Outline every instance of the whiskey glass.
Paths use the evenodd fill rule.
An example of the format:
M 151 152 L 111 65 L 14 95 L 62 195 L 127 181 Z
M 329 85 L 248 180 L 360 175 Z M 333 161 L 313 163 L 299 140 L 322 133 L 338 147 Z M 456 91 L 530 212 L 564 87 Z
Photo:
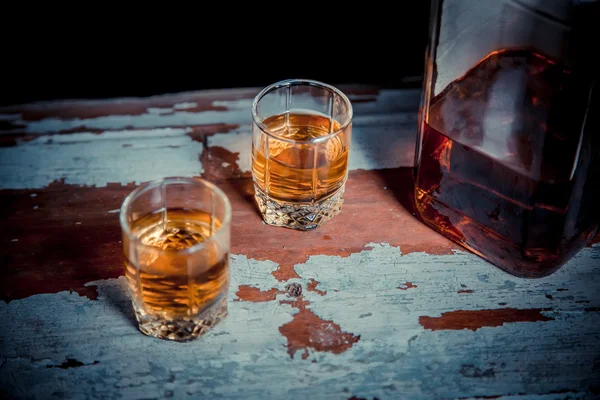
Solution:
M 325 223 L 341 211 L 347 177 L 353 112 L 351 102 L 343 92 L 333 86 L 313 80 L 292 79 L 277 82 L 265 88 L 255 97 L 252 107 L 253 126 L 252 153 L 252 172 L 256 203 L 266 224 L 300 230 L 312 230 Z
M 125 276 L 139 328 L 145 334 L 153 337 L 177 341 L 189 341 L 203 334 L 227 316 L 227 295 L 230 276 L 229 265 L 231 204 L 223 191 L 213 184 L 201 179 L 181 177 L 174 177 L 142 184 L 124 199 L 120 214 L 120 223 L 122 231 L 122 242 L 125 259 Z

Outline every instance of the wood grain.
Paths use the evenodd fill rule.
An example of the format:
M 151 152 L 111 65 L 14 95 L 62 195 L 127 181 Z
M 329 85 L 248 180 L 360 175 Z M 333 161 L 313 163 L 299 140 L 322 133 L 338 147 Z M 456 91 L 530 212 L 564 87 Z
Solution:
M 423 316 L 419 318 L 419 322 L 425 329 L 434 330 L 448 329 L 457 330 L 468 329 L 474 331 L 485 326 L 492 327 L 500 326 L 506 323 L 521 322 L 527 322 L 550 321 L 554 319 L 546 316 L 540 312 L 550 310 L 536 309 L 524 309 L 502 308 L 501 309 L 483 310 L 460 310 L 444 313 L 439 317 L 435 317 Z
M 0 284 L 0 298 L 6 301 L 38 294 L 70 290 L 92 298 L 96 296 L 94 288 L 85 285 L 91 281 L 118 277 L 123 274 L 118 212 L 123 200 L 136 185 L 111 184 L 104 187 L 84 187 L 56 182 L 43 189 L 25 190 L 0 190 L 0 212 L 5 228 L 0 234 L 1 241 L 0 256 L 10 268 L 3 270 L 3 278 Z M 370 242 L 383 242 L 402 246 L 406 253 L 414 251 L 425 251 L 431 254 L 450 254 L 457 246 L 420 224 L 398 199 L 401 195 L 407 203 L 410 196 L 410 169 L 399 169 L 384 171 L 352 171 L 347 182 L 348 190 L 342 212 L 321 229 L 310 232 L 302 232 L 264 225 L 253 200 L 253 187 L 250 179 L 237 179 L 218 182 L 232 203 L 233 213 L 232 234 L 232 252 L 246 255 L 252 259 L 276 261 L 280 266 L 273 273 L 277 280 L 284 281 L 298 277 L 293 268 L 297 264 L 305 262 L 310 255 L 318 254 L 344 256 L 360 251 Z M 380 214 L 363 212 L 374 205 L 385 212 Z M 387 184 L 390 190 L 381 190 Z
M 288 342 L 287 346 L 289 355 L 293 358 L 297 351 L 302 350 L 302 359 L 307 359 L 309 355 L 308 349 L 319 352 L 330 352 L 334 354 L 340 354 L 350 349 L 361 338 L 350 333 L 341 331 L 340 326 L 332 321 L 327 321 L 320 318 L 307 308 L 308 303 L 301 298 L 291 301 L 284 300 L 281 304 L 289 304 L 298 309 L 297 313 L 293 315 L 293 319 L 279 328 L 280 333 L 287 338 Z

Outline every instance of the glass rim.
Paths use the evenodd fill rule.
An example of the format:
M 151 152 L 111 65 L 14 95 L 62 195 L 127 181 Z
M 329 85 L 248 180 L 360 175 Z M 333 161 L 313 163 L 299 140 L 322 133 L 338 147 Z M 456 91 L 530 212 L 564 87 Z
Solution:
M 141 184 L 126 196 L 122 203 L 120 211 L 119 220 L 122 232 L 127 236 L 128 240 L 144 248 L 151 249 L 158 252 L 167 252 L 173 254 L 189 254 L 194 253 L 205 248 L 208 244 L 213 242 L 221 233 L 224 229 L 223 228 L 229 226 L 232 218 L 232 208 L 228 197 L 218 186 L 202 178 L 172 176 L 145 182 Z M 186 248 L 177 250 L 166 250 L 145 244 L 140 240 L 138 236 L 134 235 L 127 219 L 127 213 L 134 201 L 141 195 L 152 189 L 160 186 L 164 184 L 172 184 L 179 183 L 205 187 L 215 194 L 223 201 L 225 208 L 225 214 L 220 227 L 215 233 L 203 241 Z
M 270 84 L 259 92 L 255 97 L 253 101 L 251 110 L 253 121 L 259 129 L 267 135 L 274 139 L 290 143 L 301 144 L 314 144 L 324 142 L 335 137 L 346 130 L 348 126 L 352 123 L 353 115 L 353 109 L 352 104 L 348 96 L 339 89 L 329 84 L 310 79 L 286 79 Z M 269 130 L 260 119 L 257 112 L 258 104 L 263 97 L 274 90 L 288 86 L 311 86 L 325 89 L 338 95 L 348 106 L 348 116 L 340 128 L 333 132 L 323 136 L 302 140 L 287 138 L 277 134 Z

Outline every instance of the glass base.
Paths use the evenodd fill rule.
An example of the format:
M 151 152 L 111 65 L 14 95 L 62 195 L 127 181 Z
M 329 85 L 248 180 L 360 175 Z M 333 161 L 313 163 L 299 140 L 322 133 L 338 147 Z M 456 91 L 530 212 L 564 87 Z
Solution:
M 312 203 L 295 203 L 276 200 L 269 197 L 255 185 L 255 200 L 265 223 L 269 225 L 307 231 L 312 230 L 324 224 L 340 212 L 344 201 L 343 197 L 345 188 L 345 185 L 340 188 L 336 192 L 325 199 Z
M 179 319 L 169 320 L 153 315 L 147 313 L 134 305 L 135 314 L 140 331 L 147 335 L 161 339 L 183 342 L 191 341 L 206 333 L 211 328 L 224 319 L 228 315 L 227 298 L 223 297 L 199 314 L 189 319 Z

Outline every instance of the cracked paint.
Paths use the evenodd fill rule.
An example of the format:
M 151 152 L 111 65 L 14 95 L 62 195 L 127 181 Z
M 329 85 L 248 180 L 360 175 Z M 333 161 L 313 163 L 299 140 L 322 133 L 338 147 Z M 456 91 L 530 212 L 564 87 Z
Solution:
M 552 311 L 552 309 L 525 309 L 503 308 L 501 309 L 471 310 L 457 310 L 444 313 L 439 317 L 423 316 L 419 317 L 419 322 L 425 329 L 434 330 L 450 329 L 455 330 L 468 329 L 474 331 L 483 327 L 495 327 L 503 325 L 507 323 L 524 322 L 542 322 L 555 320 L 541 313 L 544 311 Z
M 314 292 L 322 296 L 324 296 L 328 293 L 325 291 L 323 291 L 316 288 L 319 284 L 320 283 L 316 281 L 312 278 L 311 278 L 307 286 L 307 290 L 310 291 Z
M 201 339 L 183 344 L 146 337 L 137 330 L 123 277 L 88 282 L 99 289 L 96 302 L 67 291 L 51 294 L 41 294 L 0 305 L 0 318 L 13 322 L 0 331 L 0 343 L 11 343 L 3 348 L 0 384 L 20 397 L 70 393 L 75 386 L 83 398 L 102 393 L 104 397 L 134 396 L 151 397 L 172 391 L 175 398 L 192 393 L 199 396 L 248 399 L 318 397 L 344 399 L 354 396 L 366 398 L 394 398 L 407 396 L 412 399 L 475 397 L 484 393 L 503 395 L 522 392 L 543 394 L 567 388 L 584 392 L 595 375 L 594 360 L 600 349 L 598 330 L 600 312 L 583 312 L 583 307 L 599 307 L 600 297 L 595 289 L 599 278 L 589 254 L 583 254 L 554 274 L 540 280 L 514 279 L 516 294 L 506 299 L 514 309 L 552 309 L 551 320 L 534 322 L 518 321 L 477 329 L 425 329 L 419 322 L 420 315 L 439 316 L 453 311 L 491 309 L 505 293 L 492 291 L 507 280 L 507 274 L 463 251 L 452 255 L 404 254 L 400 248 L 372 242 L 365 250 L 345 256 L 317 255 L 294 267 L 300 277 L 283 284 L 271 275 L 278 268 L 276 262 L 255 260 L 242 255 L 232 254 L 232 286 L 229 293 L 229 316 Z M 246 301 L 237 294 L 247 286 L 262 292 L 278 292 L 275 298 L 258 302 Z M 306 288 L 313 280 L 326 295 L 307 290 L 295 298 L 286 293 L 286 286 L 294 282 Z M 568 287 L 573 300 L 548 300 L 544 294 Z M 70 358 L 85 365 L 74 368 L 47 368 L 46 365 L 60 365 Z M 457 294 L 463 283 L 480 294 L 477 298 Z M 418 282 L 419 290 L 397 290 L 398 282 Z M 519 371 L 526 363 L 535 375 L 522 375 Z M 35 327 L 39 330 L 34 342 L 28 333 Z M 583 253 L 600 252 L 599 246 L 584 249 Z M 487 281 L 477 279 L 478 273 L 487 275 Z M 540 358 L 539 349 L 550 349 Z M 489 350 L 489 343 L 502 352 Z M 591 301 L 582 306 L 580 300 Z M 522 345 L 535 342 L 534 347 Z
M 1 330 L 0 386 L 16 398 L 45 397 L 154 398 L 158 397 L 379 399 L 404 397 L 416 400 L 434 398 L 522 397 L 553 398 L 562 393 L 577 399 L 598 390 L 594 383 L 600 350 L 600 297 L 596 269 L 600 245 L 585 249 L 554 275 L 536 280 L 517 279 L 466 252 L 421 224 L 412 216 L 412 170 L 417 107 L 420 91 L 382 91 L 354 88 L 347 90 L 355 109 L 349 176 L 343 211 L 327 224 L 309 233 L 265 226 L 255 208 L 249 171 L 250 105 L 256 89 L 199 92 L 144 99 L 56 103 L 0 108 L 0 167 L 9 171 L 0 182 L 0 212 L 5 228 L 0 235 L 0 258 L 9 267 L 0 283 L 0 319 L 11 322 Z M 182 344 L 145 337 L 137 328 L 125 286 L 117 212 L 124 197 L 140 182 L 176 174 L 204 177 L 219 184 L 231 200 L 233 208 L 231 279 L 228 318 L 196 341 Z
M 309 349 L 319 352 L 330 352 L 335 354 L 339 354 L 348 350 L 361 338 L 349 332 L 343 332 L 338 324 L 331 321 L 321 319 L 307 308 L 309 303 L 300 298 L 293 301 L 282 300 L 282 304 L 289 304 L 298 309 L 297 313 L 293 315 L 293 319 L 279 328 L 280 333 L 287 338 L 288 342 L 287 346 L 290 357 L 294 358 L 296 352 L 302 350 L 302 359 L 307 359 L 309 356 Z

